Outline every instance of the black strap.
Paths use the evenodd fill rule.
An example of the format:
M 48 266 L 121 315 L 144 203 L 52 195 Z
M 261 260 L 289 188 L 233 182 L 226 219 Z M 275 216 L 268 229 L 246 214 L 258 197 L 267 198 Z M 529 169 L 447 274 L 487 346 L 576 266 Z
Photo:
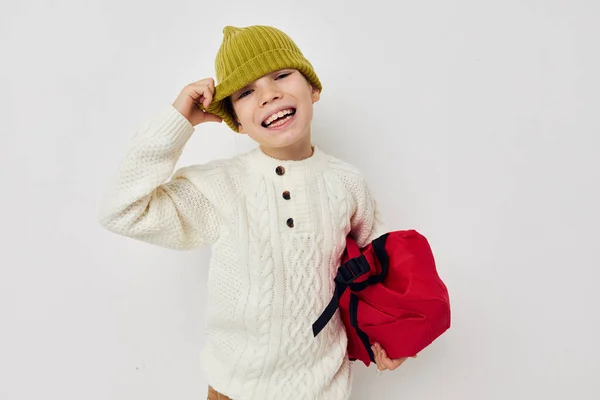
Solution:
M 321 315 L 313 325 L 313 333 L 315 337 L 318 335 L 334 315 L 339 306 L 339 301 L 346 288 L 359 277 L 370 271 L 370 266 L 364 255 L 348 260 L 348 262 L 339 267 L 335 279 L 334 277 L 335 285 L 334 294 L 329 304 Z
M 382 282 L 385 277 L 387 276 L 389 268 L 389 256 L 385 248 L 387 239 L 390 233 L 386 233 L 372 242 L 372 246 L 375 252 L 379 262 L 381 266 L 382 272 L 377 276 L 378 278 L 376 283 Z
M 350 310 L 349 308 L 351 325 L 353 326 L 356 331 L 368 354 L 371 361 L 375 363 L 374 354 L 371 348 L 370 339 L 368 335 L 358 327 L 358 309 L 359 299 L 357 295 L 351 292 L 350 299 Z
M 351 291 L 356 292 L 360 291 L 367 287 L 376 283 L 382 282 L 387 275 L 389 267 L 389 258 L 385 249 L 386 240 L 390 233 L 387 233 L 372 241 L 373 248 L 381 266 L 381 274 L 373 275 L 363 282 L 356 283 L 355 280 L 359 277 L 370 271 L 370 266 L 364 255 L 350 259 L 346 263 L 339 267 L 334 281 L 336 285 L 332 299 L 321 315 L 313 325 L 313 333 L 315 337 L 318 335 L 334 315 L 339 306 L 339 301 L 346 288 L 350 287 Z M 367 350 L 370 351 L 370 345 Z
M 387 233 L 372 241 L 372 247 L 379 262 L 381 267 L 381 273 L 372 275 L 366 280 L 362 282 L 356 283 L 352 283 L 350 286 L 351 291 L 356 292 L 364 290 L 367 287 L 383 281 L 388 274 L 389 266 L 389 257 L 385 249 L 386 243 L 389 233 Z

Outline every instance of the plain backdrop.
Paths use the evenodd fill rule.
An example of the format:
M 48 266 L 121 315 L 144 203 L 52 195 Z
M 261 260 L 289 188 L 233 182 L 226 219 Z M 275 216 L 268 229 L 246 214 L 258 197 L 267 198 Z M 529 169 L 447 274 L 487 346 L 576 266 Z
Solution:
M 391 230 L 415 228 L 430 239 L 440 274 L 450 289 L 453 314 L 452 328 L 418 356 L 395 371 L 378 376 L 375 368 L 356 364 L 352 399 L 480 400 L 561 399 L 596 400 L 600 398 L 599 226 L 600 222 L 599 4 L 596 0 L 546 1 L 387 1 L 116 1 L 112 0 L 2 2 L 0 10 L 1 215 L 0 292 L 0 400 L 60 399 L 65 400 L 192 400 L 206 397 L 207 383 L 198 363 L 204 339 L 205 285 L 210 247 L 181 253 L 115 235 L 102 229 L 97 220 L 99 204 L 136 128 L 173 100 L 187 83 L 214 76 L 214 60 L 225 26 L 271 25 L 288 32 L 314 66 L 323 84 L 322 100 L 315 105 L 313 138 L 324 150 L 361 168 Z M 222 124 L 198 125 L 177 167 L 235 155 L 255 145 Z

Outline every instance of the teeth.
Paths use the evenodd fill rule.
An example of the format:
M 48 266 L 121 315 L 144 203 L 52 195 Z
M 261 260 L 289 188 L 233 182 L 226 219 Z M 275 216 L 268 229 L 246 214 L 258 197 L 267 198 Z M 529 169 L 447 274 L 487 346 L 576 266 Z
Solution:
M 279 126 L 283 124 L 287 121 L 292 118 L 292 116 L 288 116 L 283 119 L 279 120 L 276 122 L 272 123 L 269 127 L 275 127 Z
M 268 125 L 275 120 L 293 112 L 293 110 L 291 109 L 286 109 L 272 115 L 264 121 L 265 125 Z

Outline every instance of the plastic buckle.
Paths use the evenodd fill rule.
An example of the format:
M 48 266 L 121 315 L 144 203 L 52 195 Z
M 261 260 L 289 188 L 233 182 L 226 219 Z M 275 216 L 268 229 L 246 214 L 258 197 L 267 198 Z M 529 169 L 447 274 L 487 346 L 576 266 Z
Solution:
M 348 262 L 344 263 L 338 270 L 335 280 L 340 283 L 345 285 L 349 285 L 355 281 L 356 279 L 370 271 L 370 266 L 366 259 L 364 255 L 348 260 Z

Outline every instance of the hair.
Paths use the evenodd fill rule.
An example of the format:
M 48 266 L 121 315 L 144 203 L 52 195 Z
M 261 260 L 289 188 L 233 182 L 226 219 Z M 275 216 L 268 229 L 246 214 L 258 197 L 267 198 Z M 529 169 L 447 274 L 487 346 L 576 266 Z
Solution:
M 223 100 L 223 103 L 228 112 L 232 114 L 230 115 L 233 115 L 237 127 L 239 127 L 239 121 L 237 120 L 238 118 L 236 114 L 232 103 L 231 96 L 232 95 L 230 95 Z

